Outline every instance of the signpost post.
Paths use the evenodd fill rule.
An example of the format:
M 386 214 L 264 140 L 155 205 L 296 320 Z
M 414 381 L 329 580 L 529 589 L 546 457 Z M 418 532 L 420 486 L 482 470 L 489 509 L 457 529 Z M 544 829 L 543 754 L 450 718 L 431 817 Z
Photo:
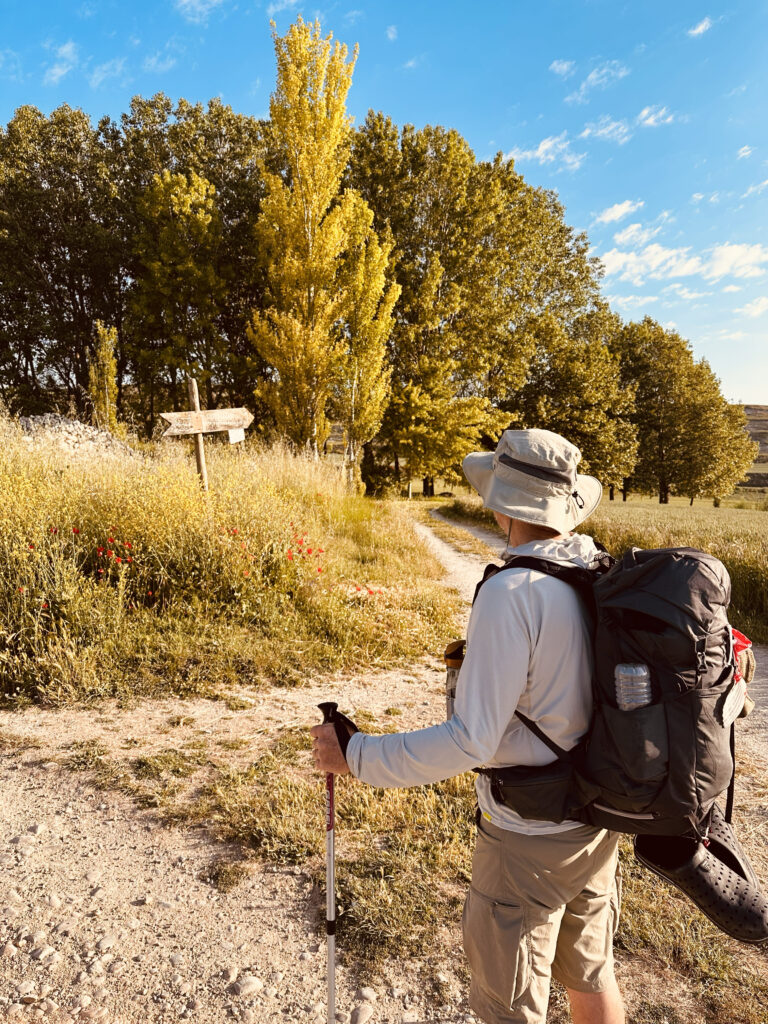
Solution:
M 187 383 L 191 410 L 183 412 L 160 413 L 161 417 L 170 425 L 162 437 L 194 436 L 197 468 L 203 490 L 208 491 L 207 471 L 203 440 L 203 434 L 224 431 L 229 431 L 230 444 L 244 440 L 244 431 L 253 421 L 253 415 L 245 408 L 217 410 L 201 410 L 197 384 L 195 378 L 189 378 Z

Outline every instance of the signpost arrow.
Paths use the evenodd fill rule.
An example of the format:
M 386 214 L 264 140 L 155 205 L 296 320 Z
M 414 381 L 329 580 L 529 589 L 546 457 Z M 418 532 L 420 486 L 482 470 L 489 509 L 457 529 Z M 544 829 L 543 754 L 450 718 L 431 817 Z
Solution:
M 191 411 L 160 413 L 161 417 L 170 425 L 162 437 L 194 436 L 197 467 L 203 490 L 208 491 L 207 470 L 204 451 L 203 438 L 204 433 L 228 431 L 231 444 L 244 440 L 244 431 L 253 421 L 254 417 L 247 409 L 241 408 L 218 410 L 200 410 L 197 382 L 193 377 L 187 380 Z
M 253 414 L 243 407 L 234 409 L 190 411 L 163 413 L 159 415 L 171 426 L 164 432 L 163 437 L 173 437 L 201 433 L 209 433 L 234 430 L 247 428 L 253 421 Z

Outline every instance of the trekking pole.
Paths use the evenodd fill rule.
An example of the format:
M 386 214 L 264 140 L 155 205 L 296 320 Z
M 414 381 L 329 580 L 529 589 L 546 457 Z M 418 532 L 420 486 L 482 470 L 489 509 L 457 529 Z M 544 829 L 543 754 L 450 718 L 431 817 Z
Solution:
M 335 1024 L 335 931 L 336 925 L 335 902 L 335 858 L 334 839 L 335 817 L 334 794 L 334 773 L 326 773 L 326 921 L 327 943 L 327 981 L 328 987 L 327 1024 Z M 317 706 L 323 713 L 323 723 L 335 723 L 338 705 L 334 702 L 324 702 Z

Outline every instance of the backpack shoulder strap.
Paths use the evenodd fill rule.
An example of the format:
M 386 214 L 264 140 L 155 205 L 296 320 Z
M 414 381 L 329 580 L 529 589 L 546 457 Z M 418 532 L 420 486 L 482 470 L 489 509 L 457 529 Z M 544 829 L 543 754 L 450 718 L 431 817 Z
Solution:
M 565 564 L 534 556 L 521 555 L 511 557 L 501 566 L 491 564 L 486 566 L 482 578 L 477 585 L 473 599 L 474 603 L 483 584 L 492 577 L 505 570 L 521 568 L 531 569 L 564 581 L 572 586 L 584 595 L 591 594 L 593 585 L 597 577 L 605 572 L 608 567 L 601 564 L 597 569 L 589 569 L 571 564 Z
M 549 737 L 545 734 L 535 722 L 524 715 L 519 710 L 515 710 L 514 715 L 521 721 L 525 727 L 550 749 L 556 756 L 559 760 L 570 761 L 571 757 L 570 753 L 558 745 Z

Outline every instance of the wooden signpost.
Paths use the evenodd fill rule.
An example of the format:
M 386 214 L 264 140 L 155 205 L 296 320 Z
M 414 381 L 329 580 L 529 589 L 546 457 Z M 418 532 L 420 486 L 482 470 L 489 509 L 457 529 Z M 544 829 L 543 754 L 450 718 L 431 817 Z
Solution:
M 204 490 L 208 491 L 208 484 L 203 439 L 203 434 L 228 430 L 230 443 L 236 443 L 245 439 L 244 431 L 253 421 L 253 415 L 245 408 L 217 410 L 201 410 L 197 384 L 195 378 L 189 378 L 187 382 L 191 410 L 182 412 L 160 413 L 161 417 L 170 425 L 162 437 L 194 436 L 197 470 Z

